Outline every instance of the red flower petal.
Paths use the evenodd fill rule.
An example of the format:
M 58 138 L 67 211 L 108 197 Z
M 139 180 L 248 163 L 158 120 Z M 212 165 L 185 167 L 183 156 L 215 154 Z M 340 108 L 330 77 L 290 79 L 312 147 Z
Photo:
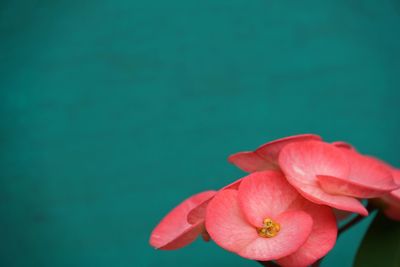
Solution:
M 243 178 L 239 188 L 239 204 L 247 220 L 255 227 L 261 227 L 265 218 L 269 218 L 273 219 L 288 208 L 298 195 L 297 191 L 287 182 L 281 172 L 273 171 L 264 171 L 262 172 L 255 172 Z
M 247 172 L 252 172 L 271 169 L 278 169 L 278 165 L 277 163 L 279 154 L 281 149 L 286 145 L 290 143 L 295 142 L 311 140 L 321 140 L 321 136 L 310 134 L 302 134 L 283 138 L 272 141 L 265 144 L 256 149 L 254 152 L 240 152 L 232 155 L 228 157 L 228 161 L 236 166 L 241 169 Z
M 150 244 L 157 249 L 178 249 L 194 241 L 199 234 L 203 231 L 203 224 L 204 220 L 199 220 L 194 224 L 190 224 L 187 220 L 187 215 L 191 210 L 209 199 L 215 195 L 216 191 L 207 191 L 195 195 L 185 200 L 166 215 L 153 231 L 150 238 Z
M 313 221 L 310 215 L 305 212 L 297 210 L 299 211 L 287 211 L 276 217 L 276 222 L 280 223 L 280 231 L 276 236 L 269 238 L 258 237 L 239 251 L 237 253 L 243 257 L 251 259 L 265 261 L 278 259 L 291 254 L 298 250 L 308 238 L 312 230 Z
M 349 173 L 349 167 L 347 159 L 340 149 L 333 145 L 317 141 L 308 141 L 304 142 L 298 142 L 289 144 L 282 149 L 279 158 L 279 164 L 287 179 L 304 197 L 313 202 L 319 204 L 324 204 L 339 209 L 359 213 L 363 215 L 368 215 L 367 211 L 359 201 L 350 197 L 330 194 L 324 191 L 320 186 L 317 180 L 317 175 L 321 175 L 337 177 L 347 177 Z
M 277 261 L 280 265 L 285 266 L 299 267 L 304 266 L 308 266 L 315 262 L 319 259 L 323 257 L 332 249 L 336 242 L 337 234 L 337 228 L 336 219 L 331 208 L 324 206 L 314 204 L 302 198 L 297 199 L 290 208 L 296 209 L 300 209 L 308 213 L 313 218 L 313 227 L 310 235 L 304 244 L 295 252 L 286 257 L 282 258 Z
M 209 204 L 206 214 L 206 227 L 207 231 L 216 244 L 227 250 L 237 253 L 250 243 L 259 237 L 256 229 L 247 222 L 243 216 L 240 210 L 237 197 L 239 191 L 232 189 L 228 189 L 219 191 Z

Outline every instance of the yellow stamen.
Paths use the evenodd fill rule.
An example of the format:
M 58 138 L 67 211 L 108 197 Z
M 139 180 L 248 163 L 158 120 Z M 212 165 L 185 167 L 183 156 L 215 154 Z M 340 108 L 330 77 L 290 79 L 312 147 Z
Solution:
M 268 218 L 265 218 L 263 222 L 263 227 L 259 229 L 258 228 L 258 232 L 259 236 L 267 238 L 270 238 L 276 236 L 280 230 L 280 225 L 272 220 Z

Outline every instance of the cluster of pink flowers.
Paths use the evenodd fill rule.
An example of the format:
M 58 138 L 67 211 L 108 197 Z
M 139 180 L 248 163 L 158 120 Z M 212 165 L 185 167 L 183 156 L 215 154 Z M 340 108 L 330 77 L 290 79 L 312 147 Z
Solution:
M 349 144 L 342 142 L 326 143 L 318 135 L 306 134 L 284 138 L 267 143 L 251 152 L 240 152 L 230 156 L 227 160 L 250 174 L 217 191 L 208 191 L 197 194 L 184 201 L 170 212 L 151 233 L 150 244 L 157 249 L 176 249 L 188 245 L 200 235 L 206 240 L 212 239 L 218 245 L 245 258 L 261 261 L 274 261 L 282 266 L 309 266 L 323 257 L 332 249 L 336 241 L 338 229 L 336 214 L 347 214 L 356 213 L 366 217 L 369 213 L 360 200 L 367 199 L 377 204 L 389 218 L 400 220 L 400 171 L 376 158 L 359 153 Z

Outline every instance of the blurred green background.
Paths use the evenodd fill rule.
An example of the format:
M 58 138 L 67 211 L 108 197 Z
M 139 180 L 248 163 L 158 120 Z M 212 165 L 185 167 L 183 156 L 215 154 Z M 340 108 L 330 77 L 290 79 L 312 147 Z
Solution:
M 258 266 L 212 244 L 199 241 L 179 251 L 156 251 L 147 244 L 151 230 L 170 209 L 188 196 L 205 189 L 217 189 L 244 174 L 227 163 L 226 158 L 230 153 L 253 148 L 271 139 L 299 133 L 318 133 L 328 140 L 345 140 L 353 143 L 363 152 L 373 154 L 399 166 L 400 26 L 400 2 L 395 0 L 371 1 L 232 1 L 204 1 L 50 0 L 15 1 L 3 0 L 0 4 L 0 130 L 0 266 L 10 267 L 119 266 Z M 351 266 L 355 253 L 366 227 L 365 223 L 341 237 L 322 266 Z

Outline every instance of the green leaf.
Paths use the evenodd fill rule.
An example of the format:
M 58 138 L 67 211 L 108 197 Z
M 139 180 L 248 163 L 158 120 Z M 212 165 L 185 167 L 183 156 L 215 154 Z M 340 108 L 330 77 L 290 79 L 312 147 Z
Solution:
M 358 251 L 355 261 L 354 267 L 380 266 L 391 267 L 400 267 L 400 222 L 389 219 L 382 213 L 378 213 L 367 232 Z

